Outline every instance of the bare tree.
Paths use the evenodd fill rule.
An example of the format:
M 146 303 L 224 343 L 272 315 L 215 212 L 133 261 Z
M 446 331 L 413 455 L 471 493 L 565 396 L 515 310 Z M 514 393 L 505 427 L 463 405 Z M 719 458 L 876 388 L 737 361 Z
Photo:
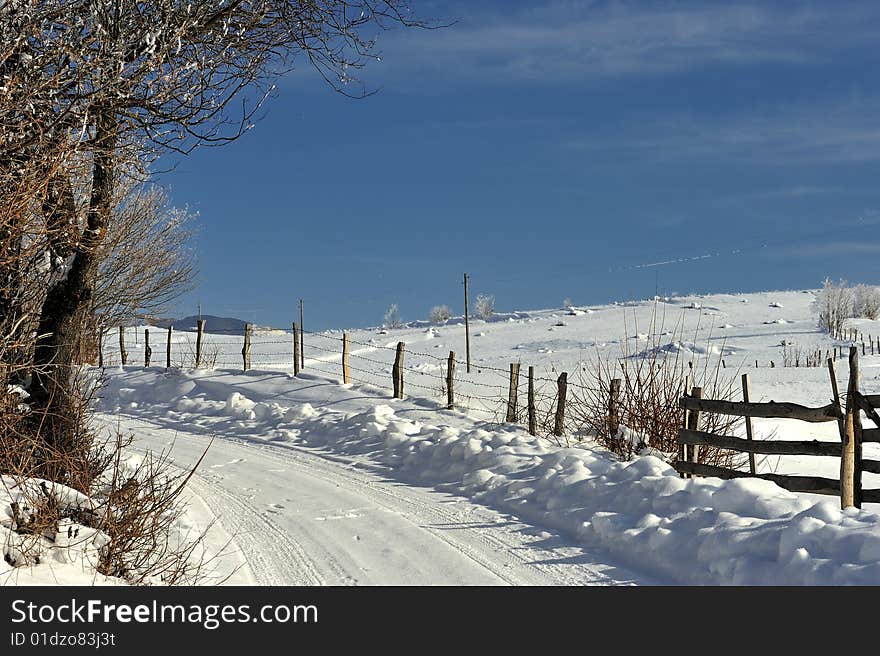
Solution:
M 160 187 L 148 185 L 133 185 L 131 189 L 120 199 L 99 252 L 100 264 L 93 298 L 91 316 L 101 325 L 110 326 L 134 319 L 144 314 L 159 314 L 167 311 L 169 303 L 191 289 L 196 270 L 191 243 L 194 215 L 182 209 L 172 207 L 166 192 Z
M 846 319 L 853 315 L 853 299 L 852 290 L 848 288 L 845 281 L 834 283 L 830 279 L 826 279 L 823 284 L 823 289 L 818 292 L 813 304 L 813 311 L 817 313 L 819 327 L 831 333 L 836 333 L 841 331 Z
M 321 3 L 284 0 L 233 1 L 221 3 L 136 2 L 132 0 L 93 0 L 85 4 L 60 0 L 24 0 L 0 5 L 0 74 L 8 83 L 0 94 L 0 126 L 11 129 L 0 150 L 0 168 L 14 178 L 26 163 L 45 184 L 28 196 L 29 213 L 17 212 L 0 237 L 10 253 L 24 245 L 29 214 L 37 210 L 43 219 L 38 233 L 48 245 L 50 264 L 59 275 L 52 276 L 38 314 L 33 355 L 34 378 L 29 388 L 32 407 L 44 415 L 37 423 L 54 447 L 70 429 L 71 407 L 77 406 L 70 380 L 81 351 L 82 330 L 95 304 L 102 254 L 116 209 L 117 187 L 136 153 L 147 160 L 169 150 L 187 153 L 199 144 L 228 142 L 247 131 L 264 99 L 274 90 L 273 81 L 300 61 L 308 62 L 336 91 L 357 97 L 369 93 L 354 76 L 374 55 L 374 33 L 391 25 L 426 26 L 413 18 L 405 0 L 329 0 Z M 85 165 L 88 193 L 83 207 L 77 208 L 73 168 Z M 75 165 L 51 167 L 47 154 L 56 151 L 75 153 Z M 4 289 L 16 290 L 16 266 L 3 268 Z M 4 321 L 12 314 L 4 308 Z

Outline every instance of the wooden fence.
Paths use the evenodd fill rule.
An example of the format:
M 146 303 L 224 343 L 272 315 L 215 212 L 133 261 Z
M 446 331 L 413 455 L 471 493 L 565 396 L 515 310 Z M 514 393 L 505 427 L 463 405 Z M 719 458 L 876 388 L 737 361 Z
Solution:
M 556 436 L 563 436 L 564 428 L 567 390 L 569 386 L 568 373 L 562 372 L 557 379 L 536 377 L 534 367 L 529 365 L 527 406 L 529 434 L 537 435 L 537 413 L 535 391 L 535 381 L 552 384 L 557 389 L 552 434 Z M 506 405 L 506 422 L 517 422 L 520 370 L 520 363 L 511 363 L 508 370 L 481 365 L 480 369 L 504 374 L 508 381 L 504 401 Z M 405 342 L 398 342 L 395 347 L 388 347 L 396 353 L 390 372 L 394 398 L 404 398 L 405 353 L 441 360 L 436 355 L 407 351 Z M 454 351 L 450 351 L 448 357 L 443 359 L 446 366 L 446 375 L 439 376 L 445 384 L 448 410 L 459 406 L 456 396 L 455 376 L 456 364 L 467 364 L 456 360 Z M 342 382 L 346 385 L 355 380 L 351 371 L 363 371 L 351 366 L 351 343 L 377 348 L 373 345 L 351 340 L 348 332 L 343 332 L 341 340 L 341 364 Z M 244 328 L 227 331 L 243 338 L 241 367 L 244 372 L 252 368 L 252 337 L 255 329 L 252 324 L 246 324 Z M 305 366 L 303 331 L 295 321 L 292 325 L 293 367 L 296 377 Z M 192 355 L 192 365 L 197 368 L 214 364 L 204 360 L 204 337 L 206 333 L 206 320 L 199 320 L 196 329 L 195 351 Z M 172 342 L 173 326 L 168 326 L 167 334 L 165 366 L 170 369 L 172 365 Z M 125 327 L 119 326 L 119 348 L 123 365 L 129 363 L 125 340 Z M 609 414 L 616 416 L 616 405 L 620 389 L 620 380 L 613 380 Z M 150 367 L 152 351 L 149 340 L 149 329 L 145 329 L 144 357 L 143 362 L 145 367 Z M 336 342 L 337 338 L 311 332 L 313 337 L 326 339 Z M 317 345 L 312 346 L 320 352 L 327 353 L 336 351 Z M 104 367 L 103 350 L 99 355 L 99 366 Z M 423 385 L 414 384 L 415 387 L 425 389 Z M 357 382 L 373 384 L 369 381 L 360 380 Z M 433 376 L 424 372 L 417 372 L 421 375 Z M 485 387 L 494 386 L 476 383 Z
M 699 387 L 680 400 L 680 405 L 685 411 L 684 427 L 678 433 L 679 460 L 674 466 L 684 476 L 710 476 L 722 478 L 754 477 L 769 480 L 790 491 L 807 492 L 840 496 L 842 507 L 861 507 L 862 502 L 880 503 L 880 489 L 862 489 L 862 472 L 880 473 L 880 461 L 862 459 L 862 442 L 880 442 L 880 417 L 875 408 L 880 405 L 880 395 L 863 395 L 859 390 L 858 347 L 852 346 L 849 353 L 849 378 L 845 410 L 841 406 L 833 359 L 827 360 L 833 388 L 833 401 L 828 405 L 816 408 L 790 403 L 760 403 L 702 399 Z M 819 477 L 756 473 L 753 466 L 749 472 L 698 463 L 698 449 L 701 445 L 751 454 L 826 456 L 839 457 L 841 462 L 839 479 Z M 806 423 L 837 422 L 841 441 L 765 441 L 752 439 L 751 418 L 795 419 Z M 701 413 L 713 413 L 747 418 L 747 438 L 716 435 L 699 430 Z M 862 411 L 875 424 L 875 428 L 863 429 L 861 418 Z
M 678 403 L 685 412 L 683 426 L 678 432 L 679 457 L 674 467 L 685 477 L 710 476 L 723 478 L 754 477 L 769 480 L 790 491 L 840 495 L 842 507 L 861 506 L 862 501 L 880 503 L 880 489 L 862 490 L 862 472 L 880 473 L 880 461 L 862 459 L 862 442 L 880 442 L 880 395 L 863 395 L 859 390 L 859 347 L 852 345 L 849 350 L 849 383 L 844 410 L 837 386 L 834 356 L 827 359 L 834 399 L 826 406 L 815 408 L 784 402 L 755 403 L 749 401 L 748 374 L 743 375 L 743 402 L 703 399 L 701 388 L 696 387 Z M 840 442 L 816 441 L 762 441 L 753 439 L 752 418 L 792 419 L 812 423 L 837 421 Z M 821 477 L 757 473 L 754 454 L 828 456 L 841 458 L 840 477 L 835 479 Z M 387 349 L 395 353 L 391 374 L 394 398 L 404 398 L 404 354 L 411 353 L 444 362 L 447 371 L 437 376 L 445 383 L 446 408 L 451 409 L 458 407 L 455 373 L 457 361 L 453 351 L 444 359 L 435 355 L 408 351 L 404 342 L 383 348 L 357 341 L 362 346 Z M 529 434 L 537 434 L 535 381 L 551 384 L 556 390 L 550 435 L 564 435 L 567 392 L 572 383 L 564 371 L 555 379 L 535 377 L 534 366 L 528 366 L 528 393 L 526 402 Z M 699 430 L 702 412 L 746 418 L 746 438 L 719 435 Z M 749 472 L 699 462 L 700 446 L 746 453 L 749 457 Z M 505 422 L 516 422 L 518 418 L 520 363 L 511 363 L 509 370 L 485 366 L 480 367 L 507 377 Z M 351 366 L 351 344 L 355 343 L 346 332 L 340 339 L 312 332 L 314 336 L 340 343 L 342 383 L 356 382 L 372 383 L 352 377 L 352 370 L 364 371 Z M 620 424 L 621 380 L 609 380 L 607 416 L 609 435 L 616 435 Z M 292 333 L 294 375 L 298 375 L 305 364 L 303 336 L 305 332 L 294 322 Z M 241 367 L 245 371 L 251 368 L 251 346 L 253 326 L 248 324 L 242 332 Z M 197 368 L 203 364 L 203 339 L 206 321 L 200 320 L 197 325 L 194 364 Z M 149 341 L 149 333 L 145 330 L 144 365 L 150 367 L 152 351 Z M 173 328 L 169 327 L 165 366 L 171 368 L 171 339 Z M 123 365 L 127 359 L 123 330 L 120 326 L 119 346 Z M 861 419 L 862 411 L 876 425 L 863 430 Z M 339 347 L 327 348 L 315 344 L 310 347 L 326 353 L 336 352 Z M 429 389 L 422 385 L 411 383 L 418 388 Z

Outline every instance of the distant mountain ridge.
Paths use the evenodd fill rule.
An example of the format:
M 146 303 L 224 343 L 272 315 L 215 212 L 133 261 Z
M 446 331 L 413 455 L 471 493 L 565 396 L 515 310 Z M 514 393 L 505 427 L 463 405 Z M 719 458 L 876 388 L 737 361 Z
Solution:
M 200 316 L 205 322 L 205 332 L 210 333 L 244 333 L 247 322 L 237 318 L 225 317 L 204 314 Z M 166 328 L 172 324 L 175 330 L 196 330 L 199 317 L 196 314 L 179 319 L 158 319 L 151 322 L 154 325 L 161 328 Z

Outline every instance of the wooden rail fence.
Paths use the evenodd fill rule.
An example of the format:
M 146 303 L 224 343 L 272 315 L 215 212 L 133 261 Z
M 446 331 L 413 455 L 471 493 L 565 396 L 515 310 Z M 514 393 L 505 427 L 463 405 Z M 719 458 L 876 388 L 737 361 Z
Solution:
M 695 388 L 690 395 L 681 399 L 680 405 L 685 411 L 684 427 L 678 432 L 679 460 L 674 467 L 684 476 L 710 476 L 724 478 L 754 477 L 769 480 L 790 491 L 807 492 L 840 496 L 842 507 L 861 507 L 862 502 L 880 503 L 880 489 L 862 489 L 862 472 L 880 473 L 880 461 L 862 459 L 862 442 L 880 442 L 880 416 L 875 409 L 880 403 L 880 395 L 863 395 L 859 390 L 859 347 L 851 346 L 849 356 L 850 372 L 845 411 L 841 407 L 832 358 L 828 360 L 835 399 L 828 405 L 817 408 L 779 402 L 756 403 L 748 401 L 748 389 L 744 387 L 744 402 L 735 402 L 700 398 L 700 388 Z M 698 463 L 698 449 L 702 445 L 750 454 L 785 455 L 829 456 L 841 458 L 840 477 L 836 479 L 819 477 L 756 473 L 752 458 L 749 472 Z M 837 421 L 840 442 L 816 441 L 765 441 L 752 439 L 751 418 L 793 419 L 812 423 Z M 713 413 L 747 418 L 748 438 L 716 435 L 699 430 L 700 413 Z M 862 429 L 861 411 L 876 424 L 874 429 Z

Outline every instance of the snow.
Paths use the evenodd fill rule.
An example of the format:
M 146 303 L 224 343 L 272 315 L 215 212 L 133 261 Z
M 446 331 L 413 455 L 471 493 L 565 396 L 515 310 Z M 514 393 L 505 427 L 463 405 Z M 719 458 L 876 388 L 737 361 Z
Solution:
M 50 585 L 60 583 L 67 585 L 119 585 L 121 580 L 101 575 L 96 569 L 101 549 L 109 539 L 104 533 L 74 521 L 68 517 L 74 510 L 91 511 L 99 505 L 85 495 L 69 487 L 38 478 L 18 479 L 8 476 L 0 476 L 0 548 L 3 554 L 3 561 L 0 565 L 0 584 L 31 585 Z M 44 499 L 52 499 L 62 517 L 52 528 L 39 534 L 20 532 L 17 520 L 28 519 L 34 511 L 32 503 Z
M 619 355 L 628 335 L 638 336 L 634 343 L 692 357 L 696 369 L 723 354 L 731 377 L 748 370 L 754 399 L 826 405 L 830 392 L 827 368 L 783 368 L 783 342 L 826 351 L 836 343 L 816 329 L 810 310 L 811 293 L 774 291 L 762 294 L 701 296 L 596 307 L 587 314 L 565 314 L 564 338 L 547 339 L 560 318 L 556 309 L 504 315 L 472 345 L 474 373 L 455 382 L 462 409 L 444 410 L 438 381 L 447 350 L 464 353 L 464 332 L 454 319 L 441 329 L 426 330 L 424 324 L 391 329 L 387 341 L 374 343 L 375 329 L 351 330 L 353 366 L 360 368 L 352 385 L 340 385 L 339 333 L 306 336 L 306 368 L 298 378 L 290 374 L 292 353 L 279 352 L 279 335 L 253 337 L 253 371 L 240 372 L 240 337 L 209 336 L 219 348 L 219 370 L 199 370 L 109 366 L 99 402 L 100 420 L 133 430 L 139 451 L 174 447 L 175 459 L 185 469 L 216 438 L 189 491 L 197 524 L 218 520 L 212 548 L 229 536 L 236 546 L 222 566 L 237 568 L 232 582 L 268 584 L 562 584 L 674 583 L 678 584 L 807 585 L 880 584 L 880 517 L 877 504 L 840 511 L 838 498 L 791 493 L 761 479 L 681 478 L 657 451 L 644 450 L 631 461 L 622 461 L 588 441 L 565 447 L 492 420 L 496 409 L 478 395 L 506 396 L 508 363 L 534 364 L 539 376 L 556 377 L 560 371 L 579 372 L 590 354 Z M 755 419 L 756 439 L 838 440 L 836 425 Z M 759 459 L 760 470 L 837 477 L 837 458 L 789 456 Z M 406 342 L 406 400 L 389 399 L 390 368 L 397 340 Z M 862 357 L 863 387 L 869 393 L 880 391 L 880 355 Z M 620 436 L 638 445 L 644 437 L 624 427 Z M 175 348 L 183 352 L 192 335 L 175 334 Z M 880 446 L 866 443 L 864 457 L 880 459 Z M 864 474 L 865 488 L 880 487 L 880 475 Z M 860 329 L 880 335 L 880 325 L 862 321 Z M 846 369 L 837 371 L 839 388 L 846 389 Z M 784 305 L 785 319 L 773 314 Z

